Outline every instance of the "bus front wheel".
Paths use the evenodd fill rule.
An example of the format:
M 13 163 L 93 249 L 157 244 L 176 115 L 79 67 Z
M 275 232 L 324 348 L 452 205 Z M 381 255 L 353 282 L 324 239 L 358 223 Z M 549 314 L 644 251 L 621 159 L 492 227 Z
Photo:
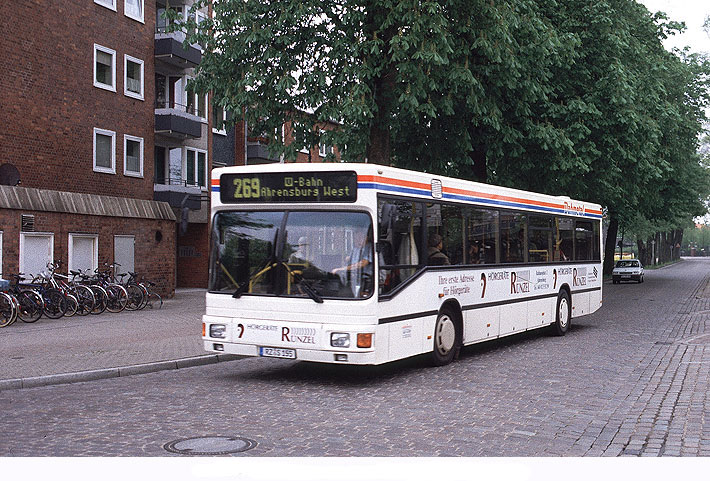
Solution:
M 444 308 L 439 314 L 435 323 L 433 346 L 432 361 L 435 366 L 442 366 L 450 363 L 454 358 L 459 347 L 460 341 L 460 331 L 455 314 L 449 309 Z
M 553 333 L 558 336 L 563 336 L 568 331 L 571 319 L 571 304 L 568 292 L 562 289 L 558 295 L 556 314 L 556 319 L 552 326 Z

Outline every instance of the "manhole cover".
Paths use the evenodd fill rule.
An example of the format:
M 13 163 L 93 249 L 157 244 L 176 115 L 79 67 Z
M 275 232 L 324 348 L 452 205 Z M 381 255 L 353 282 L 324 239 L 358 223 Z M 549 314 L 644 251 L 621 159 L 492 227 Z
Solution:
M 258 444 L 255 441 L 240 437 L 228 436 L 207 436 L 183 439 L 170 442 L 164 445 L 165 450 L 173 453 L 189 455 L 222 455 L 243 452 L 253 448 Z

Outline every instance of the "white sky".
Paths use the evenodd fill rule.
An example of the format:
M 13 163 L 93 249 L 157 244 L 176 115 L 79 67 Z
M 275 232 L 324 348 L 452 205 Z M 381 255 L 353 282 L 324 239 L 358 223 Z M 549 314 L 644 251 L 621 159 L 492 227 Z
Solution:
M 668 50 L 674 47 L 681 48 L 685 46 L 690 46 L 692 52 L 699 53 L 710 53 L 710 36 L 704 31 L 703 26 L 705 20 L 710 14 L 710 1 L 706 0 L 636 0 L 641 4 L 645 5 L 647 9 L 653 13 L 659 11 L 665 12 L 671 20 L 682 21 L 686 23 L 687 29 L 684 34 L 672 36 L 663 43 Z

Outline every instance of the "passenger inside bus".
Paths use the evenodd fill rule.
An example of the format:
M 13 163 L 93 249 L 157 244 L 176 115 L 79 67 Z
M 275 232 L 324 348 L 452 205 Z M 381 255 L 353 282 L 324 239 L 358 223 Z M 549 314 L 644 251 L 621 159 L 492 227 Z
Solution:
M 484 263 L 483 249 L 478 241 L 474 241 L 469 245 L 468 256 L 468 262 L 471 264 L 479 264 Z
M 372 235 L 371 227 L 366 233 L 363 229 L 358 229 L 354 231 L 353 246 L 353 250 L 349 258 L 347 265 L 333 269 L 331 273 L 341 276 L 345 285 L 348 279 L 355 297 L 368 297 L 372 289 L 373 267 L 373 248 L 371 239 Z
M 308 246 L 308 240 L 306 236 L 301 236 L 298 240 L 298 242 L 296 246 L 297 250 L 292 253 L 289 257 L 289 264 L 302 264 L 306 265 L 310 264 L 309 257 L 307 252 Z
M 436 266 L 439 265 L 450 265 L 449 257 L 440 250 L 443 248 L 443 239 L 441 235 L 435 233 L 430 235 L 428 241 L 428 260 L 427 264 Z

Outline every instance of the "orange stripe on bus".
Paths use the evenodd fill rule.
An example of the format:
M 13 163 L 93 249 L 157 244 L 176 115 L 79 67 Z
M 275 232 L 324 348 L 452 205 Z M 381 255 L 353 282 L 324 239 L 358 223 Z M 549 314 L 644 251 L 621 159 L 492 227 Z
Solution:
M 540 201 L 480 192 L 450 187 L 443 187 L 443 193 L 456 194 L 495 200 L 552 208 L 564 210 L 564 204 L 556 204 Z M 383 177 L 372 175 L 358 175 L 358 182 L 368 182 L 381 183 L 391 185 L 409 187 L 430 190 L 431 186 L 428 184 Z M 591 214 L 602 215 L 602 211 L 585 207 L 585 211 Z

